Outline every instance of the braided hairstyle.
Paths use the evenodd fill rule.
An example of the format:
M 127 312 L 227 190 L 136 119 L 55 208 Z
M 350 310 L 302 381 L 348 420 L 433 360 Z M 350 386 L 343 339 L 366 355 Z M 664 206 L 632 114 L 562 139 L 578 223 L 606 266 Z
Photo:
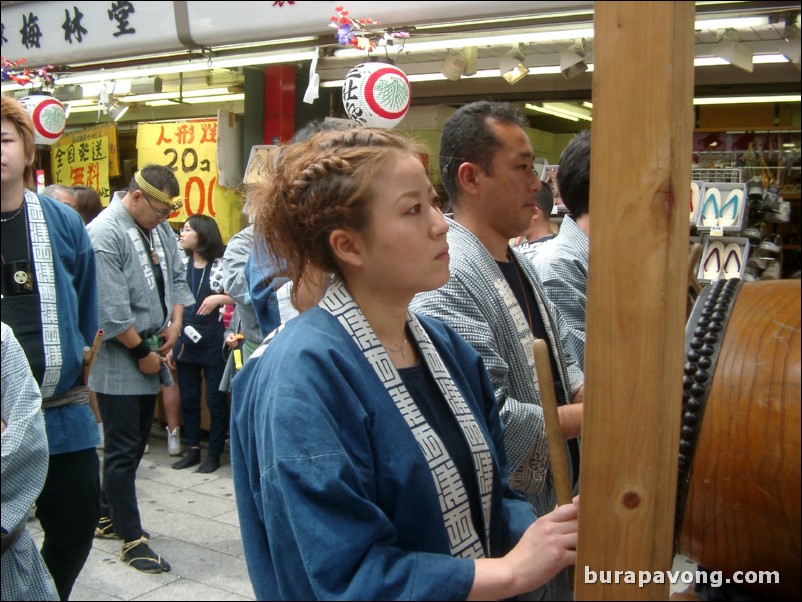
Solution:
M 404 137 L 382 130 L 354 129 L 321 132 L 302 142 L 293 143 L 283 148 L 265 181 L 250 191 L 255 214 L 255 230 L 263 236 L 275 265 L 286 264 L 286 274 L 293 282 L 292 302 L 296 302 L 295 294 L 305 277 L 311 277 L 306 268 L 310 265 L 319 272 L 340 275 L 340 270 L 329 242 L 329 233 L 340 228 L 348 228 L 361 232 L 370 224 L 371 204 L 381 185 L 376 179 L 377 173 L 400 153 L 417 154 L 423 151 L 418 144 Z

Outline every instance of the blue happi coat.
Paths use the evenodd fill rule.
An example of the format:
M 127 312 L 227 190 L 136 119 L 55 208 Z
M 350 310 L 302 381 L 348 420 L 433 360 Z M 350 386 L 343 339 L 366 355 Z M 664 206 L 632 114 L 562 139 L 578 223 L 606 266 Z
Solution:
M 403 385 L 374 334 L 346 311 L 338 318 L 323 306 L 332 295 L 332 288 L 319 306 L 289 322 L 262 354 L 258 350 L 233 381 L 231 452 L 237 503 L 248 570 L 258 599 L 465 599 L 474 581 L 474 557 L 501 556 L 511 549 L 535 518 L 533 509 L 507 484 L 502 429 L 491 385 L 479 355 L 452 330 L 436 320 L 408 315 L 408 325 L 440 387 L 445 382 L 480 433 L 488 461 L 478 482 L 489 484 L 482 495 L 488 553 L 455 553 L 455 536 L 446 526 L 448 519 L 431 464 L 395 400 Z M 355 339 L 344 329 L 342 320 L 359 324 Z

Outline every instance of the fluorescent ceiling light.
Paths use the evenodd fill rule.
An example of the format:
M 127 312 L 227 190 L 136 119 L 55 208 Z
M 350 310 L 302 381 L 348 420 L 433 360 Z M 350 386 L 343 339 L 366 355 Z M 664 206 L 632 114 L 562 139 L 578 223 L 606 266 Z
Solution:
M 233 94 L 210 96 L 183 98 L 183 102 L 190 104 L 196 104 L 220 102 L 228 102 L 244 100 L 244 93 L 240 93 L 238 94 Z
M 783 54 L 762 54 L 753 56 L 753 64 L 775 64 L 788 62 L 788 60 Z M 696 57 L 694 60 L 694 66 L 719 66 L 730 65 L 731 63 L 719 57 Z
M 694 26 L 695 30 L 707 29 L 711 30 L 726 29 L 740 29 L 754 27 L 767 27 L 769 24 L 769 19 L 767 15 L 755 16 L 724 18 L 717 18 L 713 17 L 708 19 L 703 18 L 696 20 Z
M 446 81 L 446 77 L 440 72 L 436 73 L 407 74 L 408 81 L 415 82 Z M 529 72 L 528 76 L 550 74 L 560 74 L 559 66 L 545 66 L 543 67 L 528 67 Z M 486 69 L 484 70 L 479 70 L 468 79 L 494 78 L 499 77 L 499 69 Z M 344 83 L 344 79 L 323 81 L 319 85 L 324 88 L 341 88 Z M 588 64 L 588 72 L 593 71 L 593 64 Z
M 561 112 L 576 118 L 588 121 L 592 121 L 592 117 L 590 111 L 580 106 L 567 103 L 557 102 L 544 102 L 543 107 L 556 111 Z
M 72 103 L 70 103 L 71 107 L 70 110 L 70 114 L 82 113 L 87 112 L 98 112 L 103 109 L 96 103 L 91 104 L 93 105 L 76 106 Z
M 556 111 L 548 108 L 535 105 L 530 103 L 526 103 L 524 107 L 530 110 L 547 114 L 578 123 L 579 119 L 578 118 L 559 111 Z
M 199 59 L 193 62 L 171 63 L 159 66 L 113 71 L 115 70 L 103 70 L 90 74 L 58 77 L 58 84 L 84 84 L 94 82 L 108 82 L 112 80 L 126 79 L 177 73 L 183 73 L 257 65 L 277 64 L 311 60 L 317 56 L 317 52 L 313 50 L 306 51 L 257 55 L 228 59 L 213 59 L 209 61 L 205 59 Z
M 693 105 L 729 104 L 744 104 L 757 103 L 780 102 L 798 102 L 802 101 L 802 95 L 767 95 L 763 96 L 748 96 L 726 97 L 693 98 Z
M 403 46 L 397 45 L 405 52 L 428 52 L 434 50 L 442 50 L 462 48 L 469 46 L 497 46 L 561 40 L 572 40 L 576 38 L 586 38 L 594 36 L 592 28 L 562 30 L 553 28 L 547 30 L 509 34 L 501 34 L 493 36 L 482 36 L 416 41 L 409 39 L 404 42 Z M 364 50 L 353 48 L 342 48 L 334 51 L 334 56 L 341 58 L 349 57 L 363 58 L 367 55 Z
M 166 92 L 125 96 L 121 99 L 128 103 L 139 102 L 145 102 L 161 100 L 167 100 L 175 98 L 185 98 L 209 96 L 216 96 L 229 94 L 228 88 L 222 87 L 212 88 L 190 90 L 186 90 L 181 93 L 177 90 L 173 92 Z

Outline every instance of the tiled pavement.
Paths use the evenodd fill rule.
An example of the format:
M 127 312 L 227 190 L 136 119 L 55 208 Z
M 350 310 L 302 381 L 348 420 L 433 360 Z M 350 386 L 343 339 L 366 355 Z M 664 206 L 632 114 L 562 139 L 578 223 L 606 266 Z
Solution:
M 172 565 L 171 573 L 143 574 L 128 566 L 119 559 L 121 540 L 96 539 L 90 556 L 70 596 L 73 601 L 108 600 L 253 600 L 254 594 L 247 573 L 234 497 L 233 481 L 228 455 L 222 456 L 222 467 L 212 474 L 193 473 L 194 468 L 177 471 L 169 467 L 176 459 L 167 454 L 165 432 L 155 426 L 149 444 L 150 452 L 143 457 L 137 476 L 137 492 L 143 528 L 151 534 L 151 547 Z M 40 545 L 43 535 L 37 521 L 33 520 L 27 525 Z

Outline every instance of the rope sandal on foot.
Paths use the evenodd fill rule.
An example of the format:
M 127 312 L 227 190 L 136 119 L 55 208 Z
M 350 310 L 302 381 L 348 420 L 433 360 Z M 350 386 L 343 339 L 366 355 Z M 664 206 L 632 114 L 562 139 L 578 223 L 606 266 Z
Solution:
M 153 551 L 148 545 L 149 538 L 143 536 L 138 539 L 124 543 L 121 550 L 120 559 L 139 571 L 146 573 L 156 573 L 169 572 L 171 568 L 170 564 Z
M 117 537 L 113 527 L 111 519 L 108 517 L 101 517 L 95 531 L 95 538 L 113 539 Z

